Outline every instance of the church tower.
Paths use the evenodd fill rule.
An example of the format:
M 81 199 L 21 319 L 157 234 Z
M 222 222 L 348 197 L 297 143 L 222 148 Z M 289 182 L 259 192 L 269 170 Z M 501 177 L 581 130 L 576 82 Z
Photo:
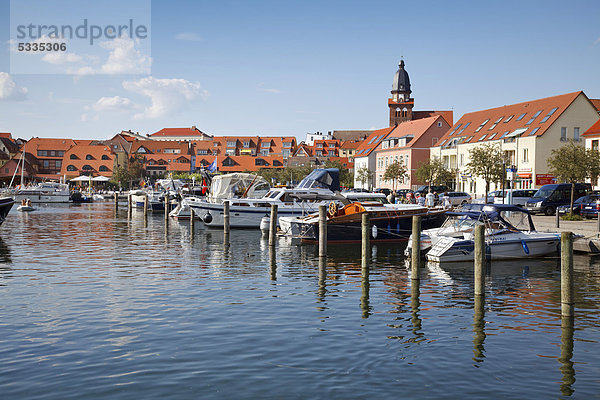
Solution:
M 388 99 L 388 104 L 390 112 L 390 127 L 394 126 L 402 122 L 412 120 L 412 111 L 414 104 L 414 99 L 410 97 L 411 92 L 409 76 L 404 67 L 404 60 L 401 60 L 398 70 L 395 75 L 391 93 L 392 97 Z

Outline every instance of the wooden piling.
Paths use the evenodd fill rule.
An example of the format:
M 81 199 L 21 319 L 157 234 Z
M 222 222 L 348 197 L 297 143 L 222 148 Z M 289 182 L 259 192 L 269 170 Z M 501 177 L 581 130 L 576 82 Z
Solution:
M 119 194 L 118 192 L 114 192 L 114 197 L 115 209 L 118 210 L 118 198 Z
M 193 238 L 193 236 L 195 232 L 195 214 L 193 209 L 190 205 L 190 234 Z
M 415 280 L 419 280 L 420 260 L 420 256 L 421 222 L 421 216 L 412 216 L 412 239 L 411 262 L 411 279 Z
M 597 205 L 596 208 L 597 206 L 597 231 L 600 232 L 600 208 L 599 210 Z
M 132 208 L 132 195 L 130 192 L 128 195 L 128 212 L 131 212 Z
M 269 261 L 270 259 L 269 266 L 269 271 L 270 279 L 273 281 L 277 280 L 277 275 L 276 254 L 276 249 L 273 247 L 269 247 Z
M 146 193 L 144 196 L 144 217 L 147 217 L 148 213 L 148 196 Z
M 560 216 L 557 208 L 555 214 L 556 214 L 555 221 L 556 228 L 560 228 Z
M 165 215 L 164 217 L 165 223 L 168 223 L 169 211 L 169 195 L 165 193 L 164 198 L 164 209 Z
M 573 236 L 572 232 L 562 232 L 561 235 L 561 311 L 563 316 L 573 316 L 574 302 L 573 263 Z
M 319 257 L 327 257 L 327 206 L 321 204 L 319 207 Z
M 276 240 L 277 219 L 278 209 L 278 205 L 276 204 L 272 204 L 271 207 L 270 218 L 269 239 L 269 243 L 268 241 L 269 246 L 275 246 Z
M 223 204 L 224 215 L 223 216 L 223 220 L 224 226 L 223 224 L 224 235 L 229 235 L 230 231 L 230 204 L 229 200 L 225 200 Z
M 485 293 L 485 275 L 484 271 L 485 265 L 485 227 L 482 223 L 475 227 L 475 241 L 474 245 L 475 249 L 474 251 L 475 255 L 474 264 L 474 290 L 476 296 L 483 296 Z
M 370 229 L 369 215 L 363 212 L 362 217 L 361 229 L 362 237 L 361 243 L 362 241 L 362 268 L 369 268 L 370 250 Z

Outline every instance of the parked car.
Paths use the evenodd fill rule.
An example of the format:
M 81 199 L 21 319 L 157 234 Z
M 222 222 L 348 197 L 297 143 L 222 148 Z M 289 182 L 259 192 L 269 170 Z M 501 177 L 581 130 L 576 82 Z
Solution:
M 553 215 L 557 207 L 570 204 L 571 196 L 571 184 L 548 184 L 543 186 L 534 194 L 535 195 L 526 202 L 526 209 L 532 213 L 542 212 L 547 215 Z M 577 183 L 575 186 L 574 198 L 579 198 L 591 192 L 591 183 Z
M 437 185 L 432 185 L 431 188 L 431 192 L 437 192 L 439 196 L 439 194 L 444 192 L 448 190 L 448 187 L 444 185 L 440 185 L 436 186 Z M 415 193 L 420 193 L 424 195 L 428 193 L 430 188 L 428 185 L 422 185 L 415 190 Z
M 494 197 L 494 204 L 511 204 L 521 206 L 526 206 L 527 201 L 534 196 L 537 191 L 533 189 L 505 189 L 504 191 L 500 190 Z
M 499 195 L 501 191 L 502 190 L 494 190 L 496 191 L 492 191 L 488 192 L 487 199 L 487 203 L 489 204 L 493 204 L 494 202 L 495 197 Z M 473 198 L 472 203 L 479 204 L 483 204 L 485 201 L 485 197 L 481 197 L 481 198 L 474 199 Z
M 444 204 L 446 195 L 450 200 L 452 206 L 464 205 L 471 202 L 472 200 L 471 196 L 465 192 L 444 192 L 439 197 L 440 204 Z
M 580 206 L 580 215 L 586 218 L 597 218 L 598 214 L 598 208 L 600 205 L 600 194 L 591 194 L 586 197 L 583 201 Z
M 581 209 L 583 204 L 589 204 L 593 203 L 600 198 L 600 192 L 594 190 L 594 192 L 584 196 L 582 196 L 576 199 L 573 204 L 573 214 L 581 215 Z M 562 214 L 569 213 L 570 209 L 570 204 L 558 206 L 556 211 Z
M 372 191 L 375 193 L 382 193 L 386 195 L 384 196 L 388 196 L 391 192 L 391 190 L 387 188 L 377 188 Z
M 414 193 L 412 190 L 408 189 L 397 189 L 395 193 L 396 197 L 405 198 L 408 193 Z

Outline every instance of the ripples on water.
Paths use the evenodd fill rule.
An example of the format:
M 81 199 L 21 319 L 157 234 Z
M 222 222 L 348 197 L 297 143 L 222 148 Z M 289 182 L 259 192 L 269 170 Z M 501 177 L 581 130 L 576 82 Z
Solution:
M 559 260 L 522 260 L 492 264 L 488 273 L 485 304 L 474 302 L 471 265 L 430 266 L 422 272 L 420 286 L 412 286 L 401 248 L 394 246 L 373 246 L 372 268 L 366 273 L 360 269 L 360 246 L 330 246 L 328 261 L 319 263 L 313 246 L 296 246 L 282 239 L 272 255 L 258 231 L 232 231 L 230 246 L 224 246 L 222 232 L 197 227 L 195 236 L 190 239 L 188 223 L 171 221 L 165 231 L 163 216 L 150 215 L 147 222 L 135 209 L 129 219 L 123 206 L 116 215 L 110 203 L 42 207 L 29 215 L 13 211 L 0 229 L 0 389 L 3 398 L 69 399 L 74 398 L 385 398 L 393 396 L 408 398 L 597 398 L 600 391 L 599 306 L 600 264 L 588 256 L 576 256 L 576 315 L 574 331 L 560 316 Z

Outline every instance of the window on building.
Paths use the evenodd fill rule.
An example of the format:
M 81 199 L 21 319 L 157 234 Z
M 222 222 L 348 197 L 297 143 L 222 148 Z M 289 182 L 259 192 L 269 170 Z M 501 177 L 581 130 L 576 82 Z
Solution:
M 110 158 L 106 155 L 102 155 L 101 159 L 104 160 L 110 160 Z
M 522 152 L 523 153 L 523 157 L 522 160 L 524 163 L 528 163 L 529 161 L 528 153 L 528 149 L 526 148 L 524 148 Z
M 489 129 L 489 130 L 493 130 L 497 125 L 504 117 L 503 116 L 499 118 L 493 123 Z
M 64 155 L 64 151 L 57 151 L 57 156 L 59 157 L 63 157 Z
M 515 115 L 511 115 L 507 117 L 504 121 L 504 123 L 508 123 L 514 116 Z
M 71 154 L 69 158 L 73 160 L 79 159 L 78 158 L 75 154 Z
M 449 134 L 449 136 L 451 136 L 461 127 L 462 123 L 460 124 L 458 124 Z
M 67 167 L 67 171 L 71 171 L 69 172 L 75 171 L 77 170 L 75 166 L 74 165 L 70 165 Z
M 529 125 L 540 115 L 543 110 L 538 110 L 525 125 Z
M 574 127 L 573 130 L 573 137 L 574 141 L 579 141 L 580 139 L 580 128 L 578 127 Z
M 5 174 L 8 174 L 9 172 L 9 168 L 5 168 Z
M 533 129 L 529 134 L 529 136 L 533 136 L 537 133 L 536 132 L 541 128 L 537 127 Z
M 49 160 L 43 160 L 43 167 L 44 169 L 48 169 L 49 167 Z
M 591 145 L 591 149 L 597 151 L 599 150 L 599 140 L 592 140 Z
M 62 166 L 62 160 L 55 160 L 55 167 L 57 168 L 61 168 Z
M 292 146 L 292 142 L 283 142 L 283 143 L 282 147 L 287 148 L 291 148 Z
M 509 131 L 507 131 L 503 133 L 499 139 L 502 139 L 503 138 L 511 132 Z
M 523 113 L 515 120 L 518 121 L 519 121 L 523 119 L 526 114 L 527 113 Z
M 476 132 L 480 131 L 487 122 L 489 122 L 489 119 L 487 119 L 474 131 Z
M 336 147 L 336 143 L 329 143 L 328 146 L 330 148 L 334 148 Z
M 456 134 L 458 135 L 462 134 L 462 132 L 472 123 L 470 122 L 469 122 L 465 124 L 464 127 Z
M 480 137 L 478 141 L 482 141 L 485 140 L 486 136 L 486 134 L 484 134 L 484 135 Z
M 227 147 L 236 147 L 236 141 L 227 141 Z
M 561 127 L 561 131 L 560 138 L 561 141 L 566 141 L 567 139 L 567 128 L 565 127 Z
M 264 166 L 269 164 L 264 160 L 265 159 L 260 158 L 256 158 L 255 161 L 255 165 L 258 166 Z
M 235 162 L 230 158 L 226 158 L 223 162 L 223 166 L 227 166 L 230 167 L 235 165 Z
M 213 145 L 214 147 L 218 147 L 219 145 L 219 143 L 218 142 L 214 142 Z
M 84 171 L 90 171 L 94 169 L 89 165 L 88 166 L 87 164 L 83 166 L 82 169 Z
M 288 149 L 283 149 L 282 152 L 282 156 L 285 157 L 289 157 L 290 155 L 290 150 Z
M 464 154 L 460 154 L 460 166 L 463 166 L 464 164 Z
M 316 154 L 317 156 L 321 156 L 323 155 L 323 151 L 319 150 L 317 152 L 316 150 Z
M 245 148 L 249 148 L 250 146 L 250 141 L 244 141 L 243 143 L 243 147 Z
M 262 148 L 269 148 L 271 144 L 270 143 L 269 141 L 264 141 L 266 142 L 262 142 L 261 145 Z
M 46 157 L 47 155 L 47 151 L 43 150 L 38 150 L 37 153 L 38 156 L 42 157 Z
M 323 148 L 323 143 L 317 143 L 316 146 L 318 148 Z
M 335 156 L 335 150 L 329 150 L 328 152 L 328 156 L 332 157 Z
M 99 168 L 99 171 L 102 172 L 107 172 L 109 171 L 108 167 L 107 167 L 103 165 L 102 164 Z
M 208 151 L 203 149 L 204 150 L 199 150 L 197 151 L 197 155 L 207 155 L 208 153 Z
M 440 144 L 440 146 L 443 146 L 446 142 L 448 140 L 444 139 Z
M 87 155 L 86 155 L 85 159 L 88 160 L 93 160 L 94 158 L 89 154 Z
M 56 152 L 52 150 L 48 152 L 49 156 L 52 157 L 56 157 Z
M 488 140 L 490 140 L 494 139 L 494 138 L 497 134 L 498 133 L 493 133 L 489 136 Z
M 263 149 L 260 151 L 260 155 L 263 156 L 268 156 L 269 154 L 269 150 L 267 149 Z
M 541 123 L 543 123 L 547 121 L 558 109 L 558 107 L 553 107 L 548 113 L 540 122 Z
M 464 142 L 465 143 L 466 143 L 470 142 L 473 137 L 474 136 L 470 136 L 466 138 Z

